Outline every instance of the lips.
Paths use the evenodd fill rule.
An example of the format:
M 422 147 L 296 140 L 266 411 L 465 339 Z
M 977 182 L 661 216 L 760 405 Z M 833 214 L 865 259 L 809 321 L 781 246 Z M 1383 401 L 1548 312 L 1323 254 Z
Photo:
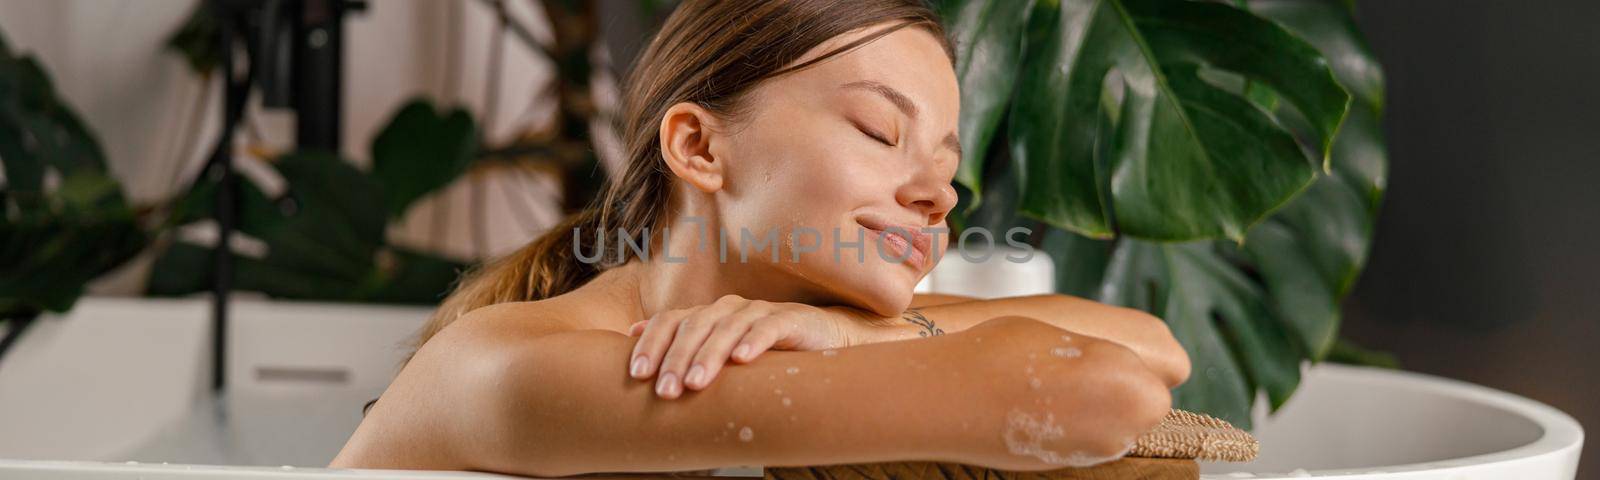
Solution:
M 896 251 L 890 253 L 892 258 L 904 258 L 905 262 L 923 270 L 929 262 L 932 239 L 930 234 L 923 231 L 923 227 L 906 224 L 893 223 L 878 217 L 864 216 L 857 219 L 858 223 L 865 228 L 875 232 L 882 237 L 884 246 Z

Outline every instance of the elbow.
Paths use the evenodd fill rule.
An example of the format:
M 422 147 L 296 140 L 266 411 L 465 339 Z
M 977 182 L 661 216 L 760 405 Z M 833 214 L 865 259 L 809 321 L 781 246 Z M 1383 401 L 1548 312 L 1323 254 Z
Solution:
M 1157 426 L 1171 412 L 1172 400 L 1170 387 L 1162 377 L 1143 365 L 1142 361 L 1128 349 L 1107 342 L 1095 359 L 1095 373 L 1089 387 L 1099 394 L 1094 397 L 1092 408 L 1103 413 L 1103 422 L 1097 430 L 1097 434 L 1086 438 L 1085 452 L 1097 458 L 1112 459 L 1122 456 L 1130 450 L 1137 438 Z
M 1043 322 L 1023 317 L 999 317 L 968 330 L 1005 327 L 1002 350 L 996 350 L 995 372 L 989 376 L 1008 388 L 991 389 L 994 408 L 1003 412 L 1009 424 L 1030 423 L 1042 418 L 1072 426 L 1074 434 L 1045 441 L 1041 446 L 1047 450 L 1072 457 L 1074 462 L 1092 460 L 1096 463 L 1116 459 L 1127 453 L 1138 438 L 1159 424 L 1171 412 L 1172 396 L 1165 379 L 1148 366 L 1137 352 L 1124 344 L 1090 336 L 1062 335 L 1063 330 Z M 1014 450 L 998 468 L 1011 469 L 1060 468 L 1053 462 L 1017 465 Z M 1017 419 L 1011 417 L 1018 412 L 1026 414 Z
M 1142 346 L 1145 351 L 1140 353 L 1140 357 L 1148 368 L 1157 375 L 1167 389 L 1175 388 L 1185 382 L 1191 374 L 1191 362 L 1186 350 L 1174 336 L 1166 322 L 1160 318 L 1139 310 L 1130 308 L 1124 310 L 1131 322 L 1137 323 L 1145 339 Z
M 1134 440 L 1159 424 L 1173 408 L 1173 396 L 1164 379 L 1145 365 L 1143 360 L 1131 350 L 1109 341 L 1094 341 L 1083 349 L 1083 381 L 1071 387 L 1077 392 L 1077 408 L 1093 413 L 1086 421 L 1086 434 L 1079 449 L 1089 458 L 1103 461 L 1118 458 L 1133 448 Z

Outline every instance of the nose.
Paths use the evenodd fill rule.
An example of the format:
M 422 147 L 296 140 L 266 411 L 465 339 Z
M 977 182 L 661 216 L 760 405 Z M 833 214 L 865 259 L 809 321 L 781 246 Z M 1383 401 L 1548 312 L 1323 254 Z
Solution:
M 899 188 L 896 194 L 898 202 L 926 217 L 927 225 L 937 225 L 944 220 L 949 211 L 955 207 L 957 196 L 949 176 L 943 176 L 934 168 L 921 168 L 913 177 Z

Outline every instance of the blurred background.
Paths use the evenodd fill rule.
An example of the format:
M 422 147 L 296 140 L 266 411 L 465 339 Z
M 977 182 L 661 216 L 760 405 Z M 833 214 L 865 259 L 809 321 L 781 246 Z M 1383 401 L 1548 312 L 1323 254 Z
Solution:
M 71 105 L 102 150 L 108 175 L 120 183 L 128 210 L 143 222 L 170 222 L 173 234 L 102 247 L 111 250 L 150 247 L 87 285 L 96 297 L 202 297 L 212 284 L 207 261 L 219 231 L 205 219 L 216 188 L 235 188 L 244 211 L 231 242 L 240 259 L 239 298 L 280 297 L 427 306 L 462 267 L 520 246 L 582 204 L 622 155 L 605 123 L 616 107 L 618 80 L 668 7 L 634 0 L 584 2 L 387 0 L 346 12 L 337 37 L 344 67 L 337 79 L 338 120 L 309 135 L 295 119 L 293 100 L 256 95 L 238 109 L 238 135 L 226 149 L 244 182 L 230 187 L 206 179 L 217 162 L 227 86 L 215 50 L 193 36 L 213 34 L 190 0 L 0 0 L 0 31 L 13 54 L 28 53 L 47 71 L 59 100 Z M 1393 357 L 1403 369 L 1455 378 L 1517 393 L 1558 407 L 1586 425 L 1600 425 L 1600 371 L 1592 354 L 1600 324 L 1600 90 L 1590 87 L 1600 71 L 1600 2 L 1555 0 L 1532 4 L 1478 0 L 1355 1 L 1359 25 L 1386 72 L 1388 185 L 1366 270 L 1343 306 L 1342 338 Z M 382 201 L 309 223 L 288 214 L 370 183 L 386 192 Z M 423 310 L 390 311 L 374 306 L 330 315 L 406 318 L 401 327 L 350 326 L 383 330 L 380 349 L 399 344 Z M 388 380 L 360 378 L 345 402 L 327 408 L 354 409 Z M 249 378 L 324 379 L 338 372 L 267 368 Z M 225 452 L 185 457 L 165 447 L 144 447 L 146 453 L 180 461 L 248 460 Z M 1578 478 L 1600 479 L 1600 447 L 1589 441 Z M 421 165 L 416 153 L 459 159 L 442 167 Z M 189 426 L 165 435 L 211 440 Z M 0 391 L 32 383 L 53 379 L 32 377 L 0 385 Z M 0 446 L 27 451 L 35 439 Z M 27 422 L 23 407 L 4 420 Z M 282 197 L 287 184 L 312 186 Z M 266 159 L 290 156 L 274 170 Z M 304 148 L 306 142 L 337 146 L 330 149 Z M 248 427 L 271 430 L 269 420 Z
M 1600 32 L 1590 26 L 1600 18 L 1600 3 L 1577 0 L 1556 0 L 1532 5 L 1489 1 L 1360 1 L 1358 20 L 1386 70 L 1388 83 L 1387 136 L 1391 163 L 1389 192 L 1380 215 L 1369 265 L 1346 304 L 1342 333 L 1363 345 L 1394 354 L 1405 369 L 1461 379 L 1522 394 L 1564 410 L 1588 428 L 1600 425 L 1600 370 L 1593 356 L 1600 332 L 1600 170 L 1600 92 L 1587 86 L 1600 76 Z M 1579 478 L 1600 478 L 1600 444 L 1587 442 Z

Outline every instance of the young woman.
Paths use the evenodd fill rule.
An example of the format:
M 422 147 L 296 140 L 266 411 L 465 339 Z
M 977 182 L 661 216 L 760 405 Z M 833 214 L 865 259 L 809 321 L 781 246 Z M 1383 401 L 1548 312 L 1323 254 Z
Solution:
M 936 16 L 917 0 L 686 0 L 677 8 L 631 70 L 623 105 L 628 164 L 596 205 L 521 250 L 469 274 L 418 336 L 417 349 L 330 467 L 475 470 L 535 476 L 697 470 L 740 465 L 790 466 L 922 460 L 950 461 L 1010 470 L 1038 470 L 1096 463 L 1123 455 L 1134 437 L 1158 423 L 1170 408 L 1170 389 L 1188 377 L 1188 358 L 1161 321 L 1140 312 L 1057 295 L 983 301 L 912 294 L 914 285 L 931 269 L 948 238 L 934 238 L 956 200 L 951 183 L 960 155 L 956 137 L 960 102 L 950 46 Z M 616 246 L 617 231 L 642 241 L 651 254 Z

